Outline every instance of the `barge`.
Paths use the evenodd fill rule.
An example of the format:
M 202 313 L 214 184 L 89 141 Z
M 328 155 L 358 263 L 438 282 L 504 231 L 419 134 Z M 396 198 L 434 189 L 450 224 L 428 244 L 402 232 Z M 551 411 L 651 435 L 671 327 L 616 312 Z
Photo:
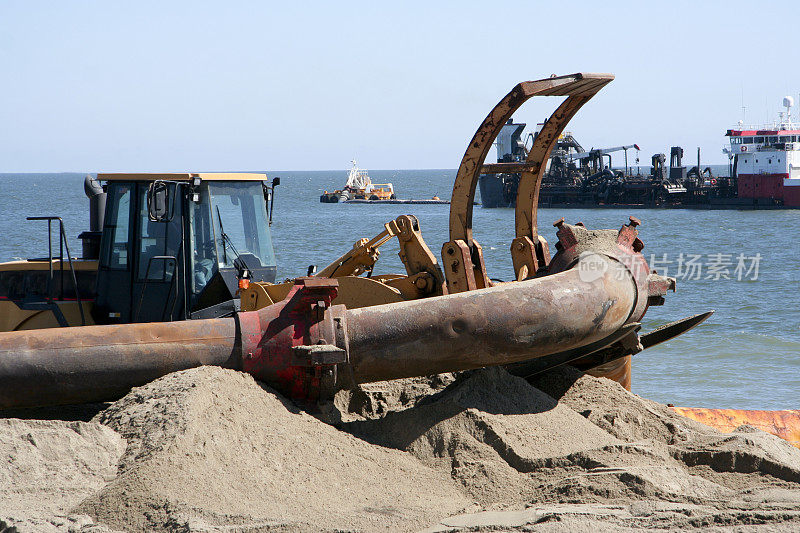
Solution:
M 627 165 L 627 149 L 639 147 L 635 145 L 596 150 L 584 151 L 570 134 L 564 134 L 558 140 L 543 174 L 539 200 L 542 206 L 593 208 L 609 207 L 723 209 L 800 209 L 800 127 L 791 121 L 792 97 L 786 97 L 783 102 L 786 110 L 775 123 L 764 126 L 739 126 L 726 131 L 730 146 L 723 150 L 729 157 L 730 171 L 728 176 L 716 176 L 710 167 L 701 167 L 699 148 L 697 154 L 697 165 L 688 170 L 683 163 L 684 151 L 678 145 L 670 149 L 669 167 L 664 153 L 652 155 L 649 173 L 633 172 Z M 511 171 L 514 163 L 522 164 L 528 156 L 527 143 L 522 138 L 525 125 L 508 120 L 497 139 L 498 165 L 485 165 L 479 181 L 482 206 L 487 207 L 514 207 L 521 173 Z M 610 153 L 625 150 L 625 170 L 613 167 Z M 537 132 L 528 136 L 534 140 Z

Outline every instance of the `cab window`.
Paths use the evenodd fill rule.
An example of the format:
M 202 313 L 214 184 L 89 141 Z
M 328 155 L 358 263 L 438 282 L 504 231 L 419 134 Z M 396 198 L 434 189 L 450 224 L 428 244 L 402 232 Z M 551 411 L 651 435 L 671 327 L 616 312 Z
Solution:
M 172 218 L 168 222 L 154 221 L 149 219 L 147 204 L 147 184 L 139 184 L 139 238 L 136 244 L 138 251 L 138 259 L 137 276 L 139 280 L 147 279 L 153 281 L 170 282 L 175 272 L 179 259 L 181 239 L 181 202 L 175 200 L 179 195 L 176 189 L 172 191 L 170 209 Z
M 209 196 L 207 187 L 201 187 L 199 201 L 189 203 L 188 212 L 192 243 L 191 266 L 192 277 L 191 282 L 191 293 L 196 297 L 204 289 L 218 269 L 215 246 L 212 229 Z
M 108 188 L 108 198 L 107 203 L 110 207 L 104 226 L 105 235 L 103 239 L 105 246 L 103 257 L 103 264 L 113 270 L 124 270 L 128 269 L 129 254 L 130 210 L 131 206 L 132 184 L 110 184 Z
M 237 183 L 211 182 L 208 187 L 211 201 L 211 210 L 218 264 L 220 268 L 243 268 L 251 270 L 275 265 L 275 261 L 263 191 L 261 182 L 241 182 Z

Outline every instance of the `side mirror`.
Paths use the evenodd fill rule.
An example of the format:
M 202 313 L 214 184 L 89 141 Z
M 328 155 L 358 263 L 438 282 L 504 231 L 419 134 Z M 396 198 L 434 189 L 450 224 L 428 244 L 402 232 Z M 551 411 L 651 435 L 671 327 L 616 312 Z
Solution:
M 149 220 L 157 222 L 170 222 L 173 214 L 170 208 L 171 202 L 171 193 L 169 185 L 163 181 L 157 180 L 149 185 L 147 193 L 147 203 Z
M 274 203 L 275 191 L 275 187 L 279 185 L 281 181 L 279 176 L 272 179 L 270 190 L 269 201 L 268 211 L 269 209 L 269 225 L 272 226 Z

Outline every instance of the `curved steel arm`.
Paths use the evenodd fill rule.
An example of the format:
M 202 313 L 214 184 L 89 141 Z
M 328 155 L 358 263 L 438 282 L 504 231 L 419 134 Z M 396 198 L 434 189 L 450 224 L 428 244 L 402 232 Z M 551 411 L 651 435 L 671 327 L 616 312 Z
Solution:
M 515 221 L 515 233 L 517 238 L 530 239 L 534 246 L 539 241 L 536 226 L 537 219 L 536 215 L 540 183 L 550 152 L 569 121 L 586 102 L 615 77 L 610 74 L 577 73 L 569 75 L 519 83 L 494 107 L 478 129 L 469 144 L 458 170 L 451 199 L 449 226 L 451 243 L 462 241 L 473 250 L 472 220 L 474 197 L 479 177 L 482 172 L 522 172 L 518 191 Z M 567 96 L 565 100 L 545 123 L 529 153 L 527 160 L 523 165 L 516 163 L 484 165 L 485 159 L 494 141 L 505 123 L 521 105 L 533 96 Z M 515 255 L 515 271 L 519 276 L 518 260 Z M 473 265 L 479 263 L 473 259 Z M 529 274 L 533 273 L 529 266 Z

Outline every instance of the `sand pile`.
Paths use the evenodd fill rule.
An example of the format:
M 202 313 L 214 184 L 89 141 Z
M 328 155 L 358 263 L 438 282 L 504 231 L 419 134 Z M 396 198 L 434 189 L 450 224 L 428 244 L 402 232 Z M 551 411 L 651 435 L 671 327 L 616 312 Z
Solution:
M 88 516 L 70 515 L 69 511 L 116 476 L 118 462 L 125 449 L 125 441 L 111 429 L 98 423 L 5 419 L 0 419 L 0 511 L 0 531 L 13 526 L 22 530 L 53 531 L 92 525 L 94 521 Z
M 794 531 L 800 528 L 800 451 L 782 440 L 747 426 L 727 435 L 676 414 L 665 406 L 633 395 L 615 382 L 584 376 L 573 369 L 562 369 L 534 381 L 539 389 L 498 369 L 478 371 L 437 396 L 426 399 L 417 409 L 433 410 L 435 404 L 451 405 L 454 398 L 474 400 L 473 392 L 491 392 L 493 405 L 504 405 L 523 396 L 526 384 L 536 394 L 551 398 L 557 408 L 573 412 L 595 429 L 602 429 L 610 441 L 597 440 L 594 432 L 553 410 L 547 415 L 576 430 L 571 440 L 554 431 L 555 442 L 537 449 L 534 457 L 519 440 L 506 436 L 511 432 L 493 431 L 485 442 L 501 452 L 494 457 L 481 452 L 481 462 L 486 471 L 502 468 L 500 461 L 520 472 L 518 493 L 527 499 L 515 506 L 510 492 L 496 492 L 497 498 L 480 502 L 492 512 L 449 518 L 434 530 L 451 530 L 479 524 L 493 528 L 521 528 L 547 531 L 663 527 L 680 530 L 717 525 L 766 525 L 771 530 Z M 450 436 L 450 443 L 466 442 L 495 425 L 514 424 L 520 434 L 537 434 L 542 413 L 519 416 L 531 403 L 522 402 L 513 416 L 497 416 L 486 402 L 474 425 L 464 427 L 460 434 Z M 470 461 L 462 445 L 438 449 L 440 456 L 452 458 L 451 475 L 460 480 L 474 497 L 491 495 L 482 490 L 483 481 L 474 486 L 475 477 L 462 477 L 459 466 Z M 357 423 L 359 434 L 392 435 L 392 419 L 398 420 L 401 433 L 408 413 Z M 383 441 L 419 455 L 424 448 L 418 442 L 437 436 L 449 421 L 441 420 L 410 442 Z M 500 413 L 512 412 L 506 406 Z
M 417 402 L 442 390 L 451 384 L 456 380 L 456 373 L 445 373 L 432 376 L 417 378 L 411 378 L 362 384 L 351 390 L 342 390 L 337 393 L 334 400 L 335 417 L 330 417 L 337 422 L 379 418 L 391 412 L 400 411 L 413 407 Z
M 438 394 L 426 398 L 411 409 L 389 413 L 384 418 L 347 423 L 343 428 L 369 442 L 410 452 L 421 461 L 452 474 L 475 500 L 482 504 L 523 501 L 532 495 L 534 488 L 527 481 L 527 473 L 537 469 L 549 458 L 623 443 L 567 407 L 559 404 L 551 397 L 531 386 L 523 379 L 510 376 L 505 370 L 494 368 L 471 373 Z
M 416 530 L 471 505 L 447 476 L 425 466 L 406 453 L 373 446 L 307 415 L 272 391 L 261 387 L 248 374 L 208 367 L 172 374 L 135 390 L 97 416 L 97 420 L 119 432 L 128 442 L 116 479 L 80 505 L 76 511 L 86 513 L 111 526 L 127 530 L 183 529 L 200 530 L 219 524 L 237 524 L 247 529 L 310 530 L 356 529 L 367 530 L 391 528 Z
M 588 530 L 625 531 L 652 528 L 679 531 L 710 526 L 737 531 L 791 531 L 800 529 L 800 451 L 777 438 L 747 427 L 727 435 L 675 414 L 665 406 L 634 396 L 615 383 L 563 369 L 530 382 L 495 369 L 368 385 L 337 396 L 335 426 L 309 415 L 245 374 L 209 367 L 171 374 L 137 389 L 102 411 L 89 423 L 0 419 L 0 519 L 32 530 L 125 531 L 416 531 L 505 530 L 562 531 Z

